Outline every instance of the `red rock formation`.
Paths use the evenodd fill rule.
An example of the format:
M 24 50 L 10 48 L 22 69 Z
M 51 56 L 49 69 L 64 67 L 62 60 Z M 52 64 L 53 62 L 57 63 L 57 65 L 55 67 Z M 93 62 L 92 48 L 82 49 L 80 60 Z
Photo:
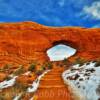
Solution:
M 64 70 L 64 68 L 59 67 L 58 69 L 58 65 L 57 67 L 55 67 L 49 72 L 47 73 L 49 74 L 47 74 L 41 79 L 39 88 L 38 89 L 35 93 L 34 95 L 37 96 L 37 100 L 75 100 L 73 96 L 69 90 L 69 87 L 65 85 L 61 77 L 61 75 Z
M 46 52 L 49 48 L 57 44 L 62 43 L 70 46 L 78 50 L 75 56 L 77 56 L 77 55 L 88 59 L 92 59 L 99 58 L 100 48 L 100 29 L 91 29 L 75 27 L 63 27 L 59 28 L 55 27 L 56 28 L 52 27 L 43 26 L 39 24 L 32 22 L 21 22 L 17 23 L 1 23 L 0 26 L 0 64 L 9 63 L 22 64 L 20 63 L 26 64 L 33 60 L 47 60 L 48 58 Z

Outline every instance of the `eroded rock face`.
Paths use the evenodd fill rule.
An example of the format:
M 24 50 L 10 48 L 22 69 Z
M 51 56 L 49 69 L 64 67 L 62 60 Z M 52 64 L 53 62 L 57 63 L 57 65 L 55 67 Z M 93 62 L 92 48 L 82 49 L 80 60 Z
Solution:
M 100 65 L 98 65 L 98 62 L 87 62 L 89 63 L 85 63 L 82 65 L 77 64 L 72 66 L 71 69 L 69 69 L 63 72 L 62 77 L 64 81 L 65 84 L 70 87 L 72 94 L 73 94 L 77 97 L 79 98 L 75 99 L 76 100 L 99 100 L 100 96 L 100 85 L 99 87 L 100 79 Z
M 32 22 L 21 22 L 19 23 L 1 23 L 0 26 L 0 64 L 9 63 L 14 63 L 19 64 L 23 63 L 24 64 L 28 63 L 33 60 L 48 60 L 48 58 L 46 52 L 48 49 L 60 43 L 68 45 L 78 50 L 75 56 L 73 57 L 80 56 L 89 59 L 99 58 L 100 50 L 100 29 L 90 29 L 74 27 L 68 27 L 58 28 L 42 26 L 42 25 Z

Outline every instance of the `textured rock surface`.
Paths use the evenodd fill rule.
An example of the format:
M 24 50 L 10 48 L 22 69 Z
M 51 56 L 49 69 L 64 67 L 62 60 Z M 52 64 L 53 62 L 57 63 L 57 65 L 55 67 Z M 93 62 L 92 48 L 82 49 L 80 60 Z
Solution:
M 78 50 L 75 56 L 80 56 L 89 59 L 99 58 L 100 48 L 100 29 L 90 29 L 74 27 L 67 27 L 59 28 L 49 27 L 43 26 L 33 22 L 21 22 L 19 23 L 1 23 L 0 26 L 0 64 L 8 63 L 21 64 L 26 64 L 33 60 L 47 60 L 48 58 L 46 52 L 49 48 L 55 45 L 60 43 L 68 45 Z
M 84 63 L 82 66 L 78 64 L 72 66 L 71 69 L 69 69 L 63 72 L 62 76 L 65 84 L 69 86 L 70 86 L 71 93 L 77 96 L 79 98 L 74 100 L 99 100 L 100 98 L 100 84 L 99 86 L 100 82 L 100 64 L 99 66 L 98 62 L 87 62 L 89 63 Z
M 37 91 L 36 91 L 34 96 L 37 96 L 37 100 L 75 100 L 72 98 L 74 98 L 70 91 L 69 92 L 68 86 L 65 85 L 61 77 L 61 75 L 64 70 L 64 68 L 59 67 L 58 69 L 58 65 L 57 67 L 55 67 L 49 72 L 47 73 L 49 74 L 47 74 L 41 79 L 39 87 Z

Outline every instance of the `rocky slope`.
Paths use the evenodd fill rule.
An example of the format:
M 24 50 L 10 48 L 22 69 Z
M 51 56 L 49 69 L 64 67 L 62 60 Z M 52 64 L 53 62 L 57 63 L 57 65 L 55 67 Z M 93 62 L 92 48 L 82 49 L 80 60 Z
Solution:
M 62 76 L 64 80 L 65 84 L 66 84 L 71 87 L 70 88 L 70 89 L 73 95 L 77 97 L 78 98 L 73 99 L 76 100 L 100 100 L 100 62 L 87 62 L 89 63 L 84 63 L 82 66 L 78 64 L 74 65 L 69 69 L 63 72 Z
M 68 45 L 78 50 L 76 54 L 75 57 L 78 56 L 85 57 L 83 58 L 90 59 L 99 58 L 100 48 L 100 29 L 90 29 L 75 27 L 65 27 L 61 28 L 53 27 L 49 27 L 43 26 L 33 22 L 21 22 L 17 23 L 1 23 L 0 26 L 0 65 L 7 63 L 20 64 L 27 64 L 33 60 L 48 60 L 48 58 L 46 52 L 49 48 L 60 43 Z

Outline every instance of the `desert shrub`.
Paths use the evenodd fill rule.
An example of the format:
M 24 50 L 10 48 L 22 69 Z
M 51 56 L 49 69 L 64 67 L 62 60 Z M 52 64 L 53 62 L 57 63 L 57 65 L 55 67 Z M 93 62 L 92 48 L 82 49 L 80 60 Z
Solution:
M 86 65 L 89 65 L 90 63 L 91 62 L 87 62 Z
M 12 65 L 6 64 L 3 68 L 4 70 L 8 70 L 11 66 Z
M 33 63 L 29 66 L 28 70 L 32 72 L 35 72 L 36 70 L 36 65 L 37 64 Z
M 41 70 L 46 70 L 46 66 L 44 64 L 41 66 Z
M 14 75 L 19 75 L 23 73 L 24 73 L 24 69 L 23 65 L 20 65 L 18 69 L 15 70 Z
M 0 68 L 1 73 L 2 72 L 7 71 L 9 71 L 9 70 L 11 66 L 12 65 L 7 64 L 2 67 L 4 68 Z
M 24 92 L 24 88 L 21 87 L 24 87 L 22 85 L 20 85 L 20 88 L 19 85 L 18 86 L 16 85 L 16 86 L 15 85 L 13 87 L 8 88 L 7 90 L 0 92 L 0 100 L 15 100 L 14 98 L 15 98 L 16 96 L 19 95 L 19 92 L 22 95 L 22 93 L 25 93 L 26 92 L 26 88 Z M 22 100 L 22 97 L 17 100 Z M 16 83 L 15 83 L 16 84 Z M 19 83 L 18 84 L 19 84 Z
M 68 63 L 67 58 L 63 58 L 65 59 L 62 61 L 64 65 L 67 65 L 67 61 Z
M 100 85 L 99 83 L 97 90 L 96 88 L 96 92 L 99 96 L 100 94 Z
M 97 60 L 95 64 L 95 68 L 96 67 L 100 66 L 100 60 Z
M 13 79 L 9 76 L 8 76 L 4 79 L 6 80 L 8 80 L 6 81 Z
M 46 66 L 48 69 L 52 69 L 53 67 L 53 66 L 52 62 L 48 62 L 47 61 Z
M 38 70 L 34 73 L 39 76 L 40 75 L 41 75 L 43 71 L 42 70 Z
M 12 94 L 9 90 L 9 93 L 7 90 L 3 92 L 0 92 L 0 100 L 12 100 L 11 97 L 12 99 L 13 92 Z
M 96 60 L 92 60 L 93 63 L 96 63 L 98 61 Z
M 3 95 L 0 95 L 0 100 L 5 100 Z
M 19 89 L 21 91 L 26 91 L 28 87 L 28 84 L 20 83 L 16 81 L 15 85 L 14 86 L 15 89 Z
M 79 64 L 80 66 L 84 65 L 84 63 L 88 62 L 83 58 L 77 57 L 75 60 L 74 64 Z

